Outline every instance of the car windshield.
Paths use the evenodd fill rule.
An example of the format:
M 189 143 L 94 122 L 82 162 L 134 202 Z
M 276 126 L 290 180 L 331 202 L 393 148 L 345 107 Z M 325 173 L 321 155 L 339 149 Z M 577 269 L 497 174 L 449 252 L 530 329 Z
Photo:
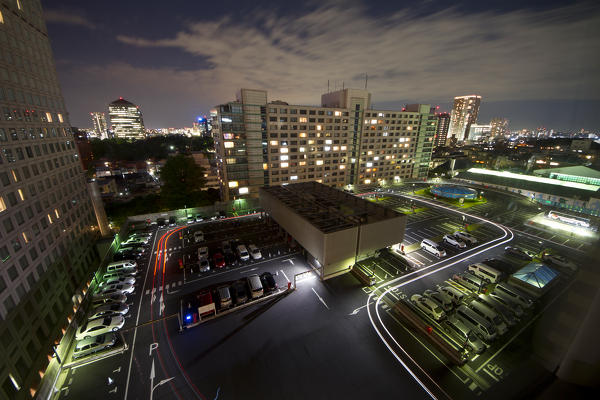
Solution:
M 473 332 L 469 332 L 468 337 L 469 340 L 473 342 L 477 340 L 477 337 Z
M 437 313 L 442 313 L 442 309 L 438 306 L 435 306 L 437 307 L 434 307 L 434 311 Z

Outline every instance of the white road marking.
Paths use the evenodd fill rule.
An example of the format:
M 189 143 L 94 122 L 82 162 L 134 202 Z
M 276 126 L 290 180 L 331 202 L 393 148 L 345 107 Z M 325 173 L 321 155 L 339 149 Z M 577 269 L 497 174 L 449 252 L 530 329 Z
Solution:
M 490 372 L 489 370 L 485 369 L 484 372 L 485 372 L 493 379 L 497 382 L 499 382 L 499 379 Z
M 323 299 L 316 291 L 313 287 L 312 290 L 318 298 L 323 305 L 329 310 L 329 307 L 328 306 Z
M 150 292 L 150 289 L 147 289 L 145 293 L 147 296 Z
M 289 282 L 291 281 L 289 279 L 283 270 L 280 270 L 286 279 L 288 283 Z
M 258 269 L 258 267 L 254 267 L 256 268 L 253 268 L 249 270 L 244 271 L 240 271 L 241 274 L 248 273 L 254 271 Z

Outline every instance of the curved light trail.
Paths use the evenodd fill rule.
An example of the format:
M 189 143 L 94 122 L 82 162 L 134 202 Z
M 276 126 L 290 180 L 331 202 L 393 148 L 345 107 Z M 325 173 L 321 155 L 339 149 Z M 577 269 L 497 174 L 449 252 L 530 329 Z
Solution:
M 503 232 L 502 236 L 489 242 L 479 245 L 468 251 L 468 254 L 462 253 L 456 255 L 400 277 L 394 279 L 379 286 L 368 295 L 366 307 L 370 322 L 376 332 L 384 344 L 392 354 L 415 380 L 433 399 L 437 399 L 437 397 L 407 364 L 395 350 L 390 346 L 390 340 L 398 350 L 413 363 L 416 368 L 434 385 L 437 390 L 448 398 L 450 397 L 435 381 L 426 371 L 422 369 L 419 365 L 396 340 L 382 321 L 379 311 L 379 306 L 383 297 L 387 295 L 393 290 L 425 277 L 453 266 L 471 257 L 495 247 L 500 246 L 513 240 L 514 236 L 511 230 L 498 223 L 448 207 L 431 202 L 417 197 L 402 195 L 404 197 L 424 203 L 431 205 L 429 206 L 440 208 L 493 225 Z M 377 324 L 374 320 L 369 304 L 375 304 L 375 311 L 378 322 L 382 327 L 384 332 L 378 328 Z M 371 300 L 376 291 L 382 290 L 385 286 L 390 286 L 377 299 L 374 303 Z M 436 269 L 433 268 L 454 259 L 454 261 Z M 417 275 L 416 277 L 406 280 L 413 275 Z M 433 269 L 426 273 L 422 272 L 429 269 Z M 394 283 L 402 281 L 395 286 Z M 479 249 L 476 253 L 472 251 Z M 389 194 L 396 195 L 394 192 Z

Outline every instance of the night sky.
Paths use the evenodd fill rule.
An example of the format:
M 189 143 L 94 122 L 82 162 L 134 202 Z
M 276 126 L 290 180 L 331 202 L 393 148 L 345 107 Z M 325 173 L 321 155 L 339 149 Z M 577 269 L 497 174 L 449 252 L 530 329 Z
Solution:
M 141 1 L 100 1 L 56 0 L 43 3 L 59 77 L 73 126 L 90 127 L 90 111 L 107 111 L 107 104 L 121 96 L 141 107 L 147 128 L 191 126 L 192 121 L 215 105 L 233 100 L 239 87 L 268 89 L 270 101 L 279 99 L 297 104 L 318 104 L 330 80 L 330 87 L 364 87 L 366 71 L 373 105 L 378 108 L 396 109 L 407 103 L 432 103 L 449 110 L 453 96 L 471 94 L 483 95 L 479 123 L 487 123 L 493 116 L 508 117 L 512 129 L 545 127 L 566 130 L 600 130 L 600 2 L 464 1 L 460 2 L 424 1 L 312 1 L 308 2 L 151 0 Z

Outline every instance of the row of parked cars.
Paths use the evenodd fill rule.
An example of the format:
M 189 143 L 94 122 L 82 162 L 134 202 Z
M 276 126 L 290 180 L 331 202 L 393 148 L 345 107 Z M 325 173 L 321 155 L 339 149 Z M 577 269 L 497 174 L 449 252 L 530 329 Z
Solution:
M 134 260 L 119 260 L 109 264 L 92 298 L 92 305 L 84 323 L 78 327 L 75 337 L 77 341 L 73 353 L 73 359 L 78 359 L 112 347 L 118 341 L 115 332 L 123 327 L 125 320 L 125 316 L 129 311 L 129 307 L 126 303 L 128 294 L 133 292 L 138 273 L 137 264 Z
M 202 290 L 195 295 L 193 299 L 188 299 L 186 308 L 183 312 L 183 316 L 184 324 L 189 324 L 208 316 L 214 315 L 219 311 L 223 311 L 261 297 L 274 291 L 278 288 L 275 278 L 270 272 L 265 272 L 260 275 L 254 274 L 236 281 L 213 288 Z
M 216 269 L 221 268 L 232 264 L 237 260 L 244 262 L 251 260 L 258 260 L 262 258 L 260 250 L 256 245 L 252 244 L 246 245 L 235 239 L 222 241 L 220 248 L 210 253 L 208 246 L 200 246 L 198 249 L 198 261 L 201 272 L 206 272 L 210 270 L 211 266 Z M 194 242 L 202 244 L 205 242 L 205 236 L 203 231 L 199 230 L 194 232 Z
M 467 270 L 452 277 L 456 285 L 441 286 L 436 290 L 428 289 L 422 294 L 414 294 L 411 299 L 415 306 L 422 312 L 439 323 L 443 330 L 461 343 L 465 343 L 465 347 L 470 351 L 479 353 L 485 350 L 485 344 L 494 340 L 498 335 L 502 335 L 508 332 L 509 327 L 514 326 L 534 304 L 534 299 L 516 287 L 504 281 L 504 274 L 492 265 L 500 266 L 506 262 L 496 259 L 489 259 L 482 262 L 470 265 Z M 489 294 L 482 291 L 491 287 Z
M 132 234 L 124 241 L 120 244 L 120 249 L 114 254 L 113 260 L 118 261 L 132 259 L 137 259 L 143 256 L 149 243 L 152 233 L 142 232 Z
M 459 230 L 451 234 L 445 234 L 442 239 L 443 243 L 460 250 L 467 248 L 468 245 L 473 245 L 478 243 L 478 241 L 472 234 Z M 440 258 L 447 256 L 445 248 L 435 241 L 430 239 L 423 239 L 421 243 L 421 249 L 422 249 Z

